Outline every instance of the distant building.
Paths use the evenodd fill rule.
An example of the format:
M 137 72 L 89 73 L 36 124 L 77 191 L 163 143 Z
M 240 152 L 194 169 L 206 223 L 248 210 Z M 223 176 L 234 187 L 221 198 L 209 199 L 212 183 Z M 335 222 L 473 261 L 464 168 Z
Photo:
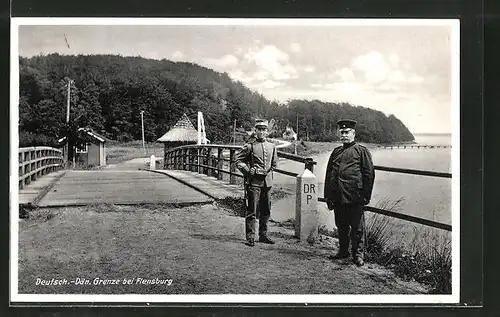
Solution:
M 291 141 L 296 141 L 297 139 L 297 133 L 294 132 L 293 128 L 292 128 L 289 126 L 287 126 L 284 133 L 282 135 L 283 139 Z
M 89 128 L 79 128 L 78 131 L 82 131 L 86 133 L 91 141 L 86 144 L 84 148 L 75 148 L 75 164 L 78 166 L 106 166 L 106 148 L 105 146 L 106 138 L 93 131 Z M 66 157 L 67 145 L 63 146 L 63 156 Z M 61 143 L 65 141 L 66 137 L 64 137 L 60 139 L 57 141 Z
M 182 116 L 172 128 L 161 137 L 157 141 L 164 144 L 164 153 L 169 149 L 184 145 L 197 144 L 198 140 L 198 132 L 193 125 L 185 113 Z

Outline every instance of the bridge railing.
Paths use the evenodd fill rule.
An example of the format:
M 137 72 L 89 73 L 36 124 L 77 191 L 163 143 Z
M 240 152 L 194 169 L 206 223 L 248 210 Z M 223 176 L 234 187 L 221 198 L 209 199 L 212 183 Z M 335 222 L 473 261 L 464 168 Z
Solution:
M 236 154 L 241 148 L 241 146 L 231 145 L 188 145 L 178 147 L 165 151 L 164 158 L 164 168 L 191 171 L 215 177 L 222 181 L 224 173 L 229 175 L 229 184 L 237 184 L 236 178 L 241 178 L 245 177 L 241 173 L 237 172 L 235 158 Z M 306 158 L 296 155 L 277 151 L 278 156 L 286 159 L 304 164 L 304 167 L 312 171 L 316 162 L 311 158 Z M 275 172 L 290 176 L 296 177 L 298 174 L 275 168 Z
M 50 147 L 45 147 L 41 146 L 39 147 L 31 147 L 19 148 L 18 154 L 19 172 L 19 188 L 21 189 L 25 186 L 36 180 L 38 177 L 63 168 L 63 155 L 61 150 Z
M 236 177 L 244 178 L 241 173 L 236 173 L 235 158 L 236 152 L 241 149 L 241 146 L 231 145 L 188 145 L 170 149 L 165 152 L 164 163 L 164 168 L 169 169 L 186 170 L 217 177 L 220 181 L 223 177 L 223 174 L 230 174 L 229 180 L 230 184 L 236 184 Z M 366 206 L 365 210 L 379 214 L 448 231 L 453 230 L 451 225 L 435 221 L 370 206 Z M 444 178 L 452 178 L 452 174 L 422 170 L 409 169 L 389 167 L 376 165 L 374 170 L 389 172 L 433 177 Z M 314 165 L 318 164 L 311 158 L 307 158 L 296 155 L 278 151 L 278 157 L 285 158 L 297 162 L 304 163 L 305 167 L 313 172 Z M 274 169 L 275 172 L 293 177 L 297 177 L 299 174 L 280 169 Z M 326 202 L 325 197 L 318 197 L 318 201 L 322 202 Z M 227 162 L 228 169 L 224 169 L 224 162 Z

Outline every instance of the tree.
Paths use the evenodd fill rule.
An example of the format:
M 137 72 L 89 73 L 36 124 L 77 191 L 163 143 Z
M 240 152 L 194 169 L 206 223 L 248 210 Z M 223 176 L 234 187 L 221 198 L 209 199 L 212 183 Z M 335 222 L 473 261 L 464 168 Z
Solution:
M 66 122 L 67 86 L 69 78 L 75 81 L 70 90 L 71 120 L 77 122 L 80 127 L 90 127 L 113 139 L 123 141 L 138 140 L 142 139 L 140 111 L 144 111 L 145 139 L 151 141 L 164 134 L 185 113 L 194 118 L 198 110 L 205 114 L 208 138 L 213 142 L 229 142 L 234 120 L 238 120 L 236 126 L 251 129 L 256 118 L 275 119 L 276 136 L 280 136 L 288 124 L 296 130 L 297 118 L 299 125 L 297 131 L 299 138 L 320 141 L 337 141 L 336 122 L 342 118 L 353 118 L 357 120 L 360 128 L 358 139 L 367 142 L 392 142 L 413 141 L 413 136 L 401 121 L 392 115 L 388 117 L 381 112 L 345 103 L 331 103 L 314 100 L 290 100 L 284 103 L 270 102 L 261 94 L 251 90 L 238 81 L 232 80 L 229 76 L 192 63 L 178 63 L 166 60 L 157 61 L 138 57 L 124 57 L 113 55 L 62 56 L 57 54 L 27 58 L 20 57 L 20 100 L 19 104 L 20 128 L 23 132 L 55 138 Z

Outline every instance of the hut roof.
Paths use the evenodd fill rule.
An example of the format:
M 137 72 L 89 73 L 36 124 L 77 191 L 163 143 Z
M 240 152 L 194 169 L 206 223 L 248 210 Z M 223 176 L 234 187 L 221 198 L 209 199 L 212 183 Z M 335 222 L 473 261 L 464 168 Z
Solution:
M 174 127 L 157 140 L 159 142 L 175 142 L 179 141 L 188 142 L 197 142 L 198 136 L 198 132 L 193 125 L 185 113 L 184 113 L 174 126 Z
M 78 131 L 83 131 L 92 137 L 100 142 L 106 142 L 106 138 L 103 136 L 95 132 L 90 128 L 79 128 Z M 67 137 L 63 137 L 58 140 L 59 143 L 63 142 L 66 138 Z

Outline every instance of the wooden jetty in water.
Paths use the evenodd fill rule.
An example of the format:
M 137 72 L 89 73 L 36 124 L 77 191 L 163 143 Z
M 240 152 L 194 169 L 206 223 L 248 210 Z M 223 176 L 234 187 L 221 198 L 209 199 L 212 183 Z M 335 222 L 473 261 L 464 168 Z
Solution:
M 420 149 L 424 149 L 445 148 L 449 148 L 453 147 L 451 145 L 429 144 L 380 144 L 382 145 L 377 145 L 377 148 L 390 149 L 415 149 L 413 148 Z

